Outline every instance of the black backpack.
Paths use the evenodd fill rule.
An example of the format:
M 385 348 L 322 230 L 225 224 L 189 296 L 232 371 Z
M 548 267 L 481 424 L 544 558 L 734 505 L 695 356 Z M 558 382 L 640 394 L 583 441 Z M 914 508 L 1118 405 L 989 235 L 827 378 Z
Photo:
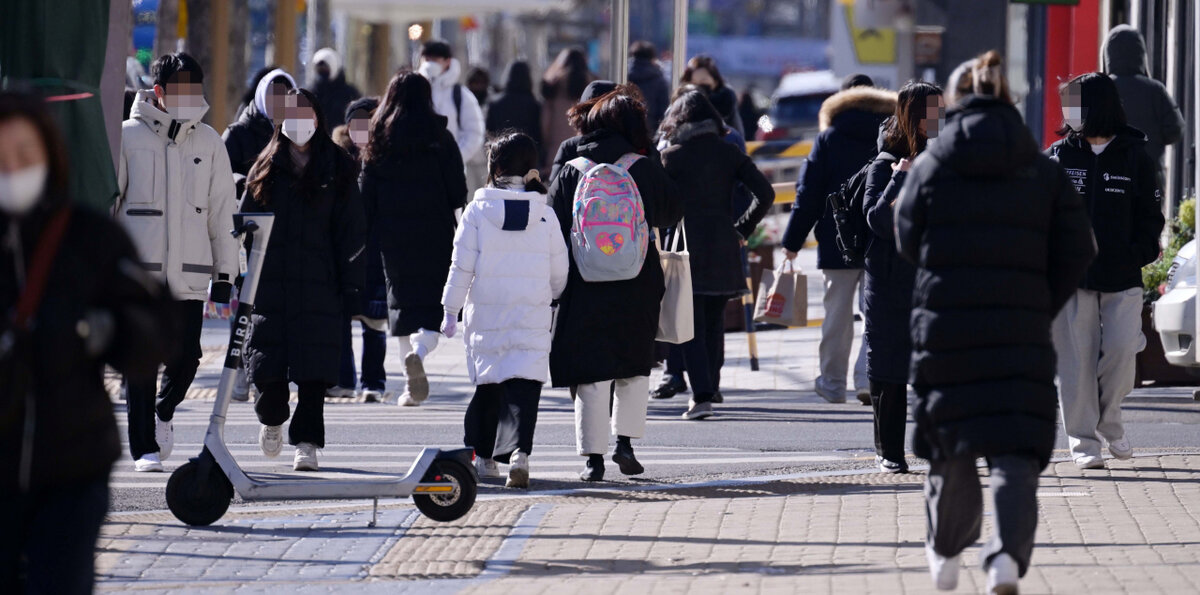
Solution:
M 866 184 L 869 170 L 876 159 L 891 162 L 898 161 L 893 155 L 883 152 L 866 164 L 855 173 L 834 192 L 829 194 L 827 199 L 832 210 L 836 231 L 836 242 L 845 264 L 853 268 L 863 268 L 870 233 L 867 224 L 864 211 Z

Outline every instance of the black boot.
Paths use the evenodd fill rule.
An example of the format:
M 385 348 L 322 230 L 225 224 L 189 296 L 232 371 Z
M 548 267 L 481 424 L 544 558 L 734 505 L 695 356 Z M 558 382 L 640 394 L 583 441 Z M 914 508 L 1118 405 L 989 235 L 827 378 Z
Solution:
M 636 458 L 630 442 L 630 438 L 625 436 L 618 436 L 617 445 L 612 460 L 617 463 L 622 474 L 627 475 L 637 475 L 644 472 L 644 467 L 638 462 Z
M 580 475 L 580 479 L 585 482 L 602 481 L 604 476 L 605 469 L 603 455 L 597 454 L 589 454 L 584 470 Z
M 686 393 L 688 389 L 686 384 L 681 377 L 666 375 L 659 386 L 651 391 L 651 397 L 655 399 L 669 399 L 680 393 Z

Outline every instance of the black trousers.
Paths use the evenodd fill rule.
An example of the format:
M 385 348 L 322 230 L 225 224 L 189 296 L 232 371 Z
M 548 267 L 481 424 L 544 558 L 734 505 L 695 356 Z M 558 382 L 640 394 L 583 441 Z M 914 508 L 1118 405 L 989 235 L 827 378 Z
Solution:
M 301 443 L 311 443 L 322 449 L 325 444 L 325 430 L 323 416 L 324 397 L 327 386 L 322 381 L 298 383 L 298 403 L 289 428 L 289 444 L 295 446 Z M 286 382 L 255 383 L 259 394 L 254 408 L 261 424 L 278 427 L 288 420 L 290 413 L 290 385 Z
M 724 361 L 724 309 L 730 297 L 726 296 L 693 295 L 695 338 L 681 346 L 683 360 L 691 385 L 694 402 L 710 402 L 720 386 L 720 371 Z
M 42 594 L 90 594 L 93 590 L 96 541 L 109 504 L 108 479 L 106 474 L 99 479 L 29 495 L 14 493 L 0 494 L 0 579 L 0 592 Z
M 160 450 L 155 438 L 155 416 L 165 421 L 172 420 L 176 408 L 184 399 L 195 377 L 202 354 L 200 342 L 203 325 L 204 302 L 199 300 L 174 301 L 169 307 L 169 314 L 172 318 L 172 326 L 181 333 L 177 351 L 171 359 L 165 362 L 161 386 L 156 395 L 157 373 L 143 377 L 126 377 L 128 428 L 131 455 L 135 460 Z M 156 397 L 159 401 L 156 407 Z
M 870 384 L 870 393 L 874 416 L 874 436 L 877 456 L 893 462 L 905 463 L 905 438 L 907 418 L 907 384 L 885 382 L 871 379 Z
M 478 457 L 491 458 L 506 464 L 515 450 L 531 455 L 542 383 L 525 379 L 511 379 L 497 384 L 479 384 L 466 411 L 464 422 L 465 431 L 464 444 L 474 449 Z
M 981 556 L 985 569 L 994 557 L 1002 553 L 1009 554 L 1018 564 L 1021 576 L 1026 575 L 1032 554 L 1037 523 L 1037 491 L 1040 462 L 1031 455 L 1011 454 L 989 457 L 990 487 L 996 532 L 983 547 Z M 956 556 L 980 538 L 982 515 L 984 510 L 978 472 L 974 455 L 932 462 L 926 479 L 925 490 L 927 513 L 927 542 L 938 553 L 946 557 Z

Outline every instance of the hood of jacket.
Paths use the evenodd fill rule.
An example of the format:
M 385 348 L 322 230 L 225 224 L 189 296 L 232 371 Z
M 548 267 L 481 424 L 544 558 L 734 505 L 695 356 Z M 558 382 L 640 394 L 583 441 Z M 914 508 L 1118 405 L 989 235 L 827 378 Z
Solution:
M 585 157 L 597 163 L 614 163 L 626 154 L 637 152 L 629 141 L 617 134 L 608 130 L 600 130 L 581 137 L 578 147 L 578 155 Z
M 869 115 L 869 120 L 878 122 L 878 115 L 888 116 L 894 114 L 898 97 L 896 92 L 869 87 L 855 87 L 832 95 L 823 102 L 819 114 L 819 126 L 822 131 L 829 127 L 839 116 L 859 113 Z M 869 134 L 873 135 L 877 133 L 873 129 Z
M 450 66 L 444 71 L 430 81 L 435 91 L 442 89 L 449 89 L 458 84 L 462 73 L 462 66 L 458 59 L 452 58 L 450 61 Z
M 628 81 L 640 85 L 657 78 L 665 80 L 662 68 L 655 61 L 644 59 L 632 59 L 628 71 Z
M 536 192 L 528 192 L 488 187 L 477 190 L 473 202 L 480 204 L 478 208 L 486 219 L 497 228 L 506 231 L 523 231 L 529 227 L 531 214 L 531 209 L 542 207 L 546 204 L 546 196 Z
M 155 102 L 155 95 L 153 90 L 143 90 L 138 92 L 131 109 L 130 117 L 143 123 L 165 142 L 181 141 L 194 130 L 208 110 L 207 103 L 199 116 L 191 120 L 181 122 L 174 120 L 172 116 L 158 107 Z
M 261 79 L 255 91 L 254 102 L 253 104 L 259 113 L 266 116 L 268 112 L 266 106 L 267 91 L 270 85 L 278 78 L 284 78 L 294 88 L 298 87 L 293 77 L 285 71 L 277 68 L 271 71 Z
M 1119 148 L 1130 146 L 1145 146 L 1148 142 L 1148 138 L 1146 134 L 1139 130 L 1127 125 L 1117 131 L 1111 143 L 1110 147 Z M 1091 154 L 1091 148 L 1087 140 L 1080 135 L 1076 134 L 1071 134 L 1063 139 L 1063 144 L 1078 150 Z
M 533 89 L 532 72 L 527 62 L 517 61 L 509 65 L 503 76 L 503 81 L 502 85 L 503 93 L 507 95 L 533 95 Z
M 1135 28 L 1125 24 L 1112 28 L 1104 44 L 1104 71 L 1109 74 L 1116 75 L 1141 75 L 1146 76 L 1148 72 L 1146 61 L 1146 49 L 1143 37 Z
M 614 82 L 606 80 L 598 80 L 588 84 L 581 96 L 580 101 L 582 103 L 600 97 L 613 91 L 617 86 Z
M 319 50 L 314 54 L 312 61 L 313 65 L 323 62 L 330 67 L 330 79 L 337 79 L 342 73 L 342 61 L 340 56 L 336 50 L 327 47 Z
M 1031 163 L 1039 152 L 1038 145 L 1018 112 L 1012 105 L 993 97 L 969 96 L 948 115 L 945 126 L 936 140 L 930 143 L 927 150 L 937 159 L 965 176 L 995 176 L 1005 174 Z

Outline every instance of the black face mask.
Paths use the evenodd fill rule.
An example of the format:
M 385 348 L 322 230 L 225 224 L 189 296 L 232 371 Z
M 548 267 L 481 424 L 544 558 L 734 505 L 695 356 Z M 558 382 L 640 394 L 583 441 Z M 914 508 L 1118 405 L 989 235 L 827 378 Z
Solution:
M 331 72 L 329 67 L 326 64 L 322 63 L 316 67 L 316 73 L 317 77 L 321 80 L 329 80 L 331 77 Z

